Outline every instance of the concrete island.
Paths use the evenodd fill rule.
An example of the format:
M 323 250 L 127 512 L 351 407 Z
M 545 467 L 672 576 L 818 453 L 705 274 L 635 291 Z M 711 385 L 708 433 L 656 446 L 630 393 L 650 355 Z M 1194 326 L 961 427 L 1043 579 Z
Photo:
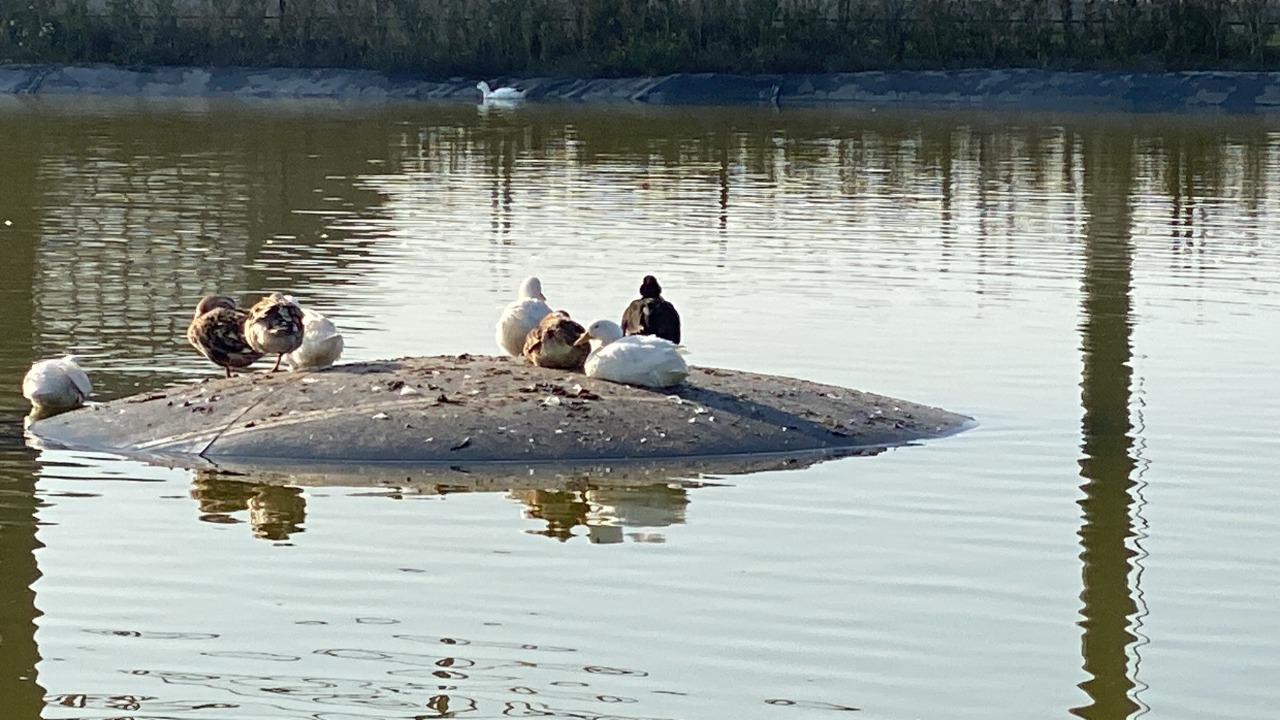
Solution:
M 879 452 L 886 448 L 956 433 L 973 425 L 973 419 L 937 408 L 831 385 L 735 370 L 693 367 L 685 384 L 659 391 L 592 379 L 580 374 L 531 366 L 513 358 L 463 355 L 342 364 L 318 371 L 245 374 L 152 391 L 84 408 L 31 423 L 28 431 L 44 446 L 112 453 L 177 466 L 259 474 L 277 472 L 309 476 L 310 485 L 344 481 L 357 474 L 367 483 L 419 481 L 474 483 L 483 479 L 535 474 L 534 466 L 559 474 L 609 467 L 618 480 L 661 473 L 728 473 L 805 466 L 831 457 Z

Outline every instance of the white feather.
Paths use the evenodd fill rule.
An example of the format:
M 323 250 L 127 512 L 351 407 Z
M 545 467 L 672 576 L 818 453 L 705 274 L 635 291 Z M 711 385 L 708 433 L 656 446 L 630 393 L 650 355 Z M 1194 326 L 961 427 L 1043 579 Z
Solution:
M 303 308 L 304 338 L 301 346 L 284 357 L 293 371 L 328 367 L 338 360 L 344 348 L 344 340 L 333 322 L 322 314 L 307 308 Z
M 544 300 L 539 279 L 531 276 L 523 281 L 517 294 L 517 299 L 505 307 L 495 327 L 495 339 L 499 347 L 510 356 L 521 356 L 526 337 L 551 310 Z
M 584 363 L 584 373 L 590 377 L 626 384 L 657 388 L 674 386 L 684 381 L 688 374 L 688 366 L 682 356 L 686 352 L 683 347 L 656 336 L 634 335 L 624 336 L 621 327 L 611 320 L 598 320 L 589 326 L 586 332 L 591 337 L 592 351 Z
M 57 411 L 75 408 L 83 404 L 92 391 L 92 386 L 88 377 L 71 354 L 61 358 L 49 359 L 34 363 L 23 379 L 23 394 L 37 410 L 50 411 Z

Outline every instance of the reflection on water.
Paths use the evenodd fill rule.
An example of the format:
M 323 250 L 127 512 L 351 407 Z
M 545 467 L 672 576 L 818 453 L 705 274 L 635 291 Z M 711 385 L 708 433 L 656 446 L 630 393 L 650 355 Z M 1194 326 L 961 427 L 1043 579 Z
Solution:
M 1134 484 L 1133 428 L 1129 420 L 1132 382 L 1132 277 L 1131 210 L 1124 189 L 1132 185 L 1131 157 L 1106 137 L 1086 137 L 1086 181 L 1091 187 L 1114 189 L 1090 194 L 1087 207 L 1090 220 L 1085 231 L 1081 339 L 1083 363 L 1081 403 L 1083 407 L 1081 476 L 1087 480 L 1083 486 L 1081 540 L 1083 569 L 1082 614 L 1084 669 L 1093 677 L 1082 684 L 1092 703 L 1072 712 L 1086 718 L 1128 717 L 1141 708 L 1132 698 L 1137 662 L 1130 668 L 1129 659 L 1136 637 L 1132 628 L 1137 619 L 1136 588 L 1129 585 L 1135 574 Z
M 564 542 L 584 532 L 592 543 L 618 543 L 628 537 L 635 542 L 664 542 L 659 529 L 684 522 L 685 509 L 689 502 L 687 486 L 680 483 L 661 483 L 649 485 L 601 485 L 587 476 L 568 483 L 584 489 L 522 489 L 509 491 L 506 497 L 524 505 L 524 518 L 545 522 L 544 528 L 525 531 Z M 301 488 L 268 483 L 243 481 L 211 471 L 196 470 L 189 495 L 197 501 L 200 521 L 218 524 L 237 524 L 245 521 L 236 516 L 244 512 L 254 537 L 282 542 L 305 529 L 307 504 Z M 454 486 L 446 492 L 466 492 L 464 488 Z M 395 497 L 406 498 L 404 490 L 396 490 Z M 644 529 L 625 534 L 626 527 Z
M 5 712 L 21 720 L 41 718 L 42 697 L 45 691 L 38 683 L 36 668 L 40 657 L 35 637 L 35 623 L 39 613 L 35 605 L 34 584 L 41 575 L 34 554 L 41 546 L 36 536 L 36 511 L 41 503 L 35 492 L 36 465 L 34 452 L 21 445 L 21 424 L 14 411 L 0 413 L 0 698 L 4 699 Z
M 1275 499 L 1264 480 L 1277 459 L 1274 441 L 1251 424 L 1275 413 L 1250 387 L 1274 389 L 1272 319 L 1280 304 L 1279 132 L 1270 118 L 1033 116 L 988 114 L 537 107 L 479 113 L 471 106 L 156 104 L 0 100 L 0 242 L 13 283 L 0 283 L 0 376 L 18 380 L 31 359 L 73 351 L 83 356 L 101 400 L 210 374 L 181 336 L 196 298 L 214 289 L 243 297 L 284 288 L 339 322 L 352 360 L 491 349 L 493 318 L 523 275 L 539 273 L 552 304 L 585 319 L 620 314 L 642 276 L 656 270 L 683 314 L 695 363 L 789 374 L 922 400 L 979 416 L 983 427 L 954 441 L 786 472 L 712 478 L 658 471 L 622 483 L 598 475 L 506 477 L 453 468 L 417 484 L 378 476 L 353 488 L 286 471 L 269 477 L 153 468 L 23 448 L 17 381 L 0 383 L 0 691 L 15 719 L 204 716 L 336 718 L 541 715 L 559 717 L 771 717 L 785 707 L 811 714 L 863 709 L 882 717 L 1128 717 L 1169 705 L 1247 718 L 1280 698 L 1248 679 L 1273 675 L 1280 632 L 1267 622 L 1275 572 L 1250 550 L 1275 544 Z M 1234 598 L 1233 626 L 1198 588 L 1206 571 Z M 1235 397 L 1232 415 L 1204 424 L 1204 398 Z M 1204 538 L 1216 516 L 1231 522 Z
M 583 491 L 559 490 L 520 490 L 509 493 L 508 497 L 525 505 L 525 518 L 545 521 L 545 527 L 527 532 L 565 541 L 575 536 L 574 528 L 583 527 L 591 543 L 608 544 L 622 542 L 625 536 L 636 542 L 664 542 L 664 535 L 653 530 L 684 522 L 684 511 L 689 502 L 688 491 L 682 484 L 662 483 L 650 485 L 597 487 Z M 652 530 L 625 533 L 625 527 L 648 528 Z
M 198 501 L 201 521 L 216 523 L 234 523 L 239 521 L 232 517 L 233 513 L 246 511 L 254 537 L 278 541 L 288 540 L 291 534 L 302 532 L 306 513 L 306 503 L 301 490 L 294 487 L 249 483 L 223 479 L 208 471 L 196 471 L 190 496 Z
M 624 687 L 626 678 L 648 678 L 645 672 L 630 669 L 541 660 L 542 654 L 576 654 L 574 649 L 527 644 L 485 644 L 458 638 L 424 638 L 392 635 L 392 642 L 426 643 L 451 647 L 447 654 L 348 648 L 315 649 L 311 656 L 342 661 L 340 665 L 357 671 L 368 662 L 382 670 L 378 679 L 290 674 L 288 666 L 302 663 L 306 657 L 285 654 L 206 652 L 206 658 L 254 661 L 276 670 L 271 675 L 183 672 L 137 668 L 127 671 L 130 675 L 175 688 L 178 695 L 226 697 L 221 703 L 195 699 L 172 700 L 156 695 L 107 695 L 72 693 L 49 696 L 48 701 L 57 707 L 136 712 L 138 717 L 162 717 L 169 713 L 193 713 L 221 709 L 237 709 L 237 716 L 255 712 L 291 716 L 297 709 L 319 707 L 325 711 L 308 717 L 367 717 L 346 715 L 348 711 L 407 712 L 429 710 L 434 713 L 417 717 L 448 717 L 462 713 L 477 713 L 482 717 L 637 718 L 646 716 L 618 712 L 617 706 L 636 705 L 637 698 L 596 690 L 597 685 Z M 474 648 L 474 654 L 458 652 L 461 648 Z

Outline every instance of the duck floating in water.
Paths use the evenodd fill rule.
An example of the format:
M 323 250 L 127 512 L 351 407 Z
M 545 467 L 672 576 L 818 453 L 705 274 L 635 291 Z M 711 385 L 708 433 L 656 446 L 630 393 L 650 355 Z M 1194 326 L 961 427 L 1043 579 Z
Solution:
M 22 385 L 23 396 L 31 402 L 34 416 L 44 417 L 80 407 L 92 392 L 92 385 L 87 375 L 79 365 L 72 354 L 60 358 L 48 359 L 34 363 L 24 377 Z
M 513 87 L 507 87 L 491 88 L 486 81 L 482 80 L 477 83 L 476 87 L 482 93 L 482 103 L 514 103 L 524 99 L 527 91 Z
M 662 288 L 654 276 L 648 275 L 643 278 L 640 288 L 640 298 L 631 302 L 624 312 L 621 325 L 624 334 L 628 336 L 635 335 L 653 335 L 677 344 L 681 342 L 681 324 L 679 314 L 671 303 L 661 297 Z
M 223 295 L 207 295 L 200 300 L 186 332 L 188 342 L 210 361 L 224 369 L 227 377 L 231 377 L 233 368 L 239 369 L 246 368 L 261 358 L 263 354 L 251 347 L 245 336 L 244 325 L 250 314 L 237 306 L 233 299 Z
M 251 348 L 264 355 L 277 354 L 276 363 L 269 372 L 277 372 L 285 355 L 298 349 L 304 342 L 304 322 L 302 309 L 288 296 L 276 292 L 262 298 L 249 310 L 248 317 L 244 322 L 244 336 Z
M 527 336 L 551 310 L 545 300 L 538 277 L 530 276 L 523 281 L 517 293 L 517 299 L 505 307 L 496 325 L 495 338 L 498 345 L 507 355 L 518 357 L 522 354 Z
M 523 349 L 523 357 L 533 365 L 549 368 L 572 370 L 581 370 L 590 350 L 585 344 L 577 346 L 576 342 L 585 332 L 583 326 L 570 318 L 568 312 L 558 310 L 549 313 L 542 318 L 537 327 L 529 331 Z
M 285 360 L 294 371 L 327 367 L 335 363 L 344 349 L 344 340 L 333 322 L 324 315 L 309 308 L 302 308 L 304 333 L 301 346 L 286 355 Z
M 576 342 L 581 345 L 590 343 L 592 350 L 584 364 L 584 371 L 587 376 L 625 384 L 657 388 L 674 386 L 684 381 L 688 374 L 688 366 L 682 356 L 684 348 L 662 338 L 645 335 L 623 336 L 622 327 L 610 320 L 596 320 Z

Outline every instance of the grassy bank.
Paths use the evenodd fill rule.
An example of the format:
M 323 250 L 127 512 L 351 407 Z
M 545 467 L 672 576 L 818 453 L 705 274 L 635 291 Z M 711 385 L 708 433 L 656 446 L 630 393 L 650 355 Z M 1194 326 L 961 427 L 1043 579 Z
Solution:
M 1280 69 L 1280 0 L 266 0 L 207 0 L 0 0 L 0 62 L 359 67 L 430 74 L 563 74 L 613 76 L 702 71 L 750 73 L 1019 66 L 1064 69 Z

